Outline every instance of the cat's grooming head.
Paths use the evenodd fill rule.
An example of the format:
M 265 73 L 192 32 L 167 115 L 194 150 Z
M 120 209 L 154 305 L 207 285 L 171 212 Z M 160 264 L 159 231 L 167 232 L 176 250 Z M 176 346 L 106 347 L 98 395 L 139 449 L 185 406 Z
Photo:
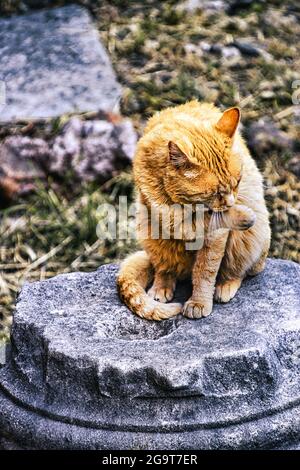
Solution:
M 238 108 L 231 108 L 224 112 L 216 123 L 192 128 L 188 132 L 184 129 L 178 131 L 176 140 L 168 141 L 168 155 L 163 182 L 165 191 L 173 202 L 182 204 L 193 203 L 205 204 L 208 208 L 214 211 L 223 211 L 234 205 L 242 170 L 240 158 L 233 148 L 233 140 L 240 118 L 240 112 Z

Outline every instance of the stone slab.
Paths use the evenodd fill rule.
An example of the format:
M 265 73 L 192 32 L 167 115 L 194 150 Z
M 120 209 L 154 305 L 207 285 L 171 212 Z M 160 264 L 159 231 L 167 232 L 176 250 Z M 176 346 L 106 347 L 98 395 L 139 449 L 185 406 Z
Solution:
M 0 119 L 1 123 L 21 119 L 34 119 L 54 117 L 67 113 L 103 110 L 108 111 L 117 110 L 121 92 L 120 86 L 117 82 L 107 54 L 99 39 L 98 33 L 86 9 L 71 4 L 70 6 L 45 10 L 35 13 L 0 20 L 0 86 L 1 93 L 0 106 L 1 110 Z

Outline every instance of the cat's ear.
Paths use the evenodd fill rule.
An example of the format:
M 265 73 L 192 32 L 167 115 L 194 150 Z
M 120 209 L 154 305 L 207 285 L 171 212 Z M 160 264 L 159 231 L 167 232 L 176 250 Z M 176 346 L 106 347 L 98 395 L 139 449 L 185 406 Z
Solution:
M 227 136 L 231 138 L 233 137 L 240 121 L 240 117 L 241 113 L 239 108 L 235 107 L 234 107 L 224 111 L 224 112 L 216 125 L 216 128 L 221 132 Z
M 189 161 L 187 157 L 183 151 L 179 148 L 177 144 L 169 140 L 168 145 L 169 153 L 169 157 L 171 162 L 177 169 L 185 167 L 189 164 Z

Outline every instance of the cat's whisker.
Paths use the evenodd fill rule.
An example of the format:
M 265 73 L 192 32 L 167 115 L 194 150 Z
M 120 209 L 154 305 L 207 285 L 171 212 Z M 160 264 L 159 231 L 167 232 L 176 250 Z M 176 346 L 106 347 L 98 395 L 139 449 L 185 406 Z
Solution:
M 224 218 L 224 213 L 220 211 L 221 212 L 214 212 L 212 213 L 208 229 L 209 233 L 220 229 L 225 227 L 226 225 Z
M 222 228 L 223 226 L 223 213 L 221 212 L 220 211 L 218 219 L 219 221 L 218 229 Z
M 219 212 L 213 212 L 211 219 L 209 228 L 210 232 L 218 230 L 222 225 L 222 214 Z
M 210 234 L 213 230 L 214 222 L 214 213 L 212 213 L 209 223 L 208 227 L 208 231 Z
M 223 228 L 224 224 L 224 220 L 223 213 L 220 213 L 220 217 L 219 220 L 220 218 L 220 223 L 219 228 Z
M 213 212 L 211 218 L 209 226 L 209 231 L 210 233 L 216 230 L 217 228 L 217 213 Z
M 248 197 L 244 195 L 240 194 L 237 197 L 237 203 L 238 201 L 243 202 L 243 201 L 247 203 L 251 203 L 253 201 Z

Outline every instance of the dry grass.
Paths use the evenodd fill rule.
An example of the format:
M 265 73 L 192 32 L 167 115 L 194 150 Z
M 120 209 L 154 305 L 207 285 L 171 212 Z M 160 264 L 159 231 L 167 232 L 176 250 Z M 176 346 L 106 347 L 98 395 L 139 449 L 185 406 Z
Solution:
M 293 81 L 300 78 L 300 10 L 293 1 L 252 2 L 251 8 L 238 10 L 233 16 L 223 12 L 198 11 L 188 15 L 182 8 L 182 2 L 168 1 L 99 1 L 79 0 L 76 2 L 89 7 L 98 25 L 102 39 L 109 52 L 118 77 L 124 88 L 122 112 L 133 119 L 139 132 L 148 116 L 157 110 L 195 98 L 216 102 L 220 106 L 240 105 L 243 110 L 243 124 L 246 126 L 262 117 L 268 116 L 276 121 L 294 139 L 299 131 L 294 118 L 291 98 Z M 17 293 L 25 280 L 45 279 L 58 273 L 76 270 L 94 270 L 102 263 L 123 257 L 133 247 L 133 243 L 115 242 L 99 243 L 95 230 L 98 222 L 97 207 L 103 201 L 116 202 L 117 194 L 132 194 L 131 174 L 125 173 L 102 188 L 84 186 L 75 194 L 68 196 L 56 193 L 53 188 L 48 191 L 42 189 L 36 194 L 2 211 L 0 235 L 0 302 L 2 325 L 0 339 L 8 334 L 9 319 Z M 273 234 L 272 255 L 299 261 L 299 234 L 300 230 L 299 181 L 285 169 L 290 156 L 283 153 L 261 164 L 265 174 Z M 224 59 L 219 50 L 237 39 L 255 43 L 264 53 L 256 57 L 241 56 L 237 62 Z M 22 12 L 26 0 L 4 0 L 1 4 L 3 14 Z M 12 133 L 26 134 L 28 128 L 23 123 L 22 127 L 1 129 L 0 138 Z M 215 53 L 205 51 L 201 45 L 202 41 L 217 46 Z M 42 134 L 47 131 L 41 126 L 38 132 Z M 68 2 L 58 1 L 51 3 L 59 5 Z
M 10 323 L 10 317 L 17 293 L 25 281 L 43 280 L 60 273 L 82 270 L 89 271 L 97 269 L 101 264 L 121 258 L 127 252 L 135 247 L 135 241 L 114 240 L 108 241 L 99 240 L 96 233 L 97 224 L 102 220 L 104 214 L 99 211 L 99 206 L 104 203 L 116 203 L 118 196 L 126 194 L 131 198 L 132 190 L 132 177 L 130 173 L 123 172 L 105 184 L 102 190 L 91 185 L 83 188 L 79 195 L 73 197 L 71 201 L 64 196 L 55 193 L 53 189 L 46 190 L 42 188 L 27 200 L 3 210 L 1 216 L 0 239 L 0 298 L 2 329 L 0 329 L 0 340 L 7 337 Z

